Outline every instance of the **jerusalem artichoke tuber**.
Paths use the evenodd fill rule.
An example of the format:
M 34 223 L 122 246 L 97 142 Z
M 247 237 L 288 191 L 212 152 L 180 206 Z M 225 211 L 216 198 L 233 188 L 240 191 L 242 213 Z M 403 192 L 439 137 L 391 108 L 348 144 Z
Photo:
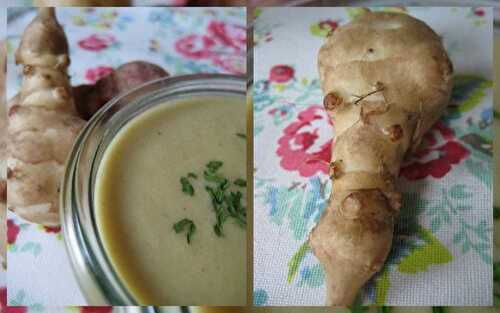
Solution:
M 70 61 L 68 51 L 68 45 L 64 31 L 57 21 L 54 8 L 40 8 L 37 16 L 24 31 L 20 45 L 15 54 L 16 63 L 22 65 L 24 76 L 19 94 L 11 100 L 8 113 L 9 122 L 8 129 L 8 153 L 7 202 L 8 208 L 27 220 L 51 226 L 58 225 L 59 198 L 60 184 L 66 158 L 78 133 L 84 122 L 77 114 L 72 95 L 69 77 L 67 71 Z
M 73 91 L 76 107 L 80 115 L 85 119 L 89 119 L 97 110 L 114 97 L 121 93 L 132 89 L 149 81 L 168 76 L 169 74 L 164 69 L 157 65 L 142 61 L 133 61 L 120 66 L 108 75 L 102 78 L 93 85 L 82 85 L 74 87 Z
M 318 224 L 311 232 L 309 241 L 313 251 L 325 268 L 327 281 L 327 300 L 330 305 L 344 305 L 352 303 L 358 291 L 376 272 L 380 271 L 390 250 L 395 220 L 401 207 L 401 195 L 396 186 L 396 181 L 404 156 L 416 149 L 422 139 L 423 134 L 438 120 L 448 104 L 452 85 L 452 66 L 438 35 L 423 22 L 405 14 L 368 12 L 334 31 L 320 50 L 318 57 L 319 76 L 324 94 L 324 105 L 332 120 L 336 131 L 336 139 L 332 149 L 332 157 L 330 165 L 333 187 L 328 206 Z

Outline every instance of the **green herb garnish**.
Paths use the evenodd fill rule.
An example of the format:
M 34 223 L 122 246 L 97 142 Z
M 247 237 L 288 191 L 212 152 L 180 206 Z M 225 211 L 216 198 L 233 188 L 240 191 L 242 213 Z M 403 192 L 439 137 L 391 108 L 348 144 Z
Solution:
M 182 192 L 191 196 L 195 195 L 194 194 L 194 189 L 192 185 L 189 181 L 187 177 L 181 177 L 180 181 L 182 188 Z
M 191 243 L 191 239 L 196 229 L 196 227 L 193 221 L 189 219 L 185 218 L 184 218 L 173 225 L 173 228 L 176 233 L 179 233 L 187 229 L 187 243 L 189 244 Z
M 237 179 L 233 182 L 233 183 L 238 186 L 242 187 L 246 187 L 246 180 L 239 178 Z
M 214 182 L 218 184 L 225 184 L 227 183 L 227 179 L 224 178 L 216 173 L 209 170 L 208 171 L 204 171 L 204 176 L 205 180 L 210 182 Z
M 206 166 L 209 172 L 215 173 L 221 166 L 222 168 L 223 162 L 219 161 L 218 161 L 210 161 Z
M 236 137 L 237 136 L 241 138 L 246 140 L 247 139 L 246 134 L 240 133 L 236 133 Z
M 240 178 L 233 181 L 233 185 L 228 179 L 217 171 L 224 165 L 222 161 L 213 160 L 206 164 L 206 168 L 203 172 L 203 177 L 205 181 L 205 188 L 211 199 L 212 205 L 216 218 L 216 222 L 213 228 L 216 235 L 220 237 L 223 236 L 223 227 L 227 220 L 231 218 L 242 227 L 246 227 L 246 209 L 242 202 L 243 198 L 242 192 L 238 190 L 230 190 L 230 186 L 246 187 L 246 181 Z M 193 222 L 187 219 L 184 219 L 174 224 L 174 230 L 178 233 L 188 228 L 187 237 L 188 243 L 190 243 L 191 237 L 196 228 Z M 182 186 L 182 191 L 187 194 L 193 196 L 195 191 L 188 178 L 197 179 L 198 177 L 195 173 L 191 172 L 185 177 L 181 177 L 180 181 Z
M 242 205 L 243 195 L 240 191 L 231 191 L 229 180 L 216 172 L 221 168 L 223 163 L 219 161 L 211 161 L 206 165 L 206 169 L 203 176 L 206 182 L 205 190 L 208 192 L 212 201 L 212 205 L 216 216 L 216 223 L 213 228 L 216 235 L 220 237 L 223 236 L 223 225 L 230 217 L 239 225 L 242 227 L 246 227 L 246 208 Z M 234 185 L 239 186 L 246 186 L 246 181 L 242 179 L 238 179 L 234 181 Z

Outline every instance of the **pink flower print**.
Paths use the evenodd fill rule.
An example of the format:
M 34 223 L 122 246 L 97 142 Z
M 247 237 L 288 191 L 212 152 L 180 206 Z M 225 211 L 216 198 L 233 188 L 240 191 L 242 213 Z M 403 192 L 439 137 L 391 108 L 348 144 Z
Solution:
M 78 45 L 83 49 L 96 52 L 103 50 L 107 48 L 111 45 L 116 42 L 115 38 L 111 35 L 94 34 L 92 35 L 79 41 L 78 40 Z
M 182 55 L 188 58 L 195 59 L 203 59 L 211 57 L 213 54 L 212 49 L 216 44 L 214 40 L 207 36 L 202 36 L 194 34 L 193 35 L 189 35 L 178 40 L 175 44 L 175 50 Z
M 269 76 L 269 80 L 273 82 L 280 83 L 284 83 L 290 80 L 294 77 L 294 73 L 295 73 L 293 68 L 287 65 L 276 65 L 271 68 Z
M 243 50 L 246 46 L 246 28 L 242 26 L 231 24 L 227 24 L 223 22 L 217 21 L 211 21 L 207 29 L 210 36 L 211 36 L 218 42 L 224 46 L 232 47 L 238 51 Z
M 282 168 L 291 171 L 298 171 L 301 176 L 305 177 L 309 177 L 321 172 L 328 174 L 328 163 L 330 162 L 332 145 L 332 131 L 331 127 L 324 127 L 331 124 L 330 118 L 322 106 L 314 105 L 299 113 L 297 119 L 286 127 L 283 131 L 283 136 L 279 138 L 278 143 L 277 155 L 281 158 L 280 164 Z
M 223 69 L 232 74 L 244 74 L 246 71 L 246 58 L 241 55 L 216 55 L 213 59 L 213 63 L 219 67 Z
M 454 131 L 441 122 L 438 122 L 423 138 L 425 146 L 415 153 L 410 162 L 402 167 L 400 175 L 409 180 L 416 180 L 425 178 L 429 176 L 436 178 L 444 177 L 452 169 L 453 165 L 457 165 L 469 156 L 470 151 L 459 142 L 455 140 Z

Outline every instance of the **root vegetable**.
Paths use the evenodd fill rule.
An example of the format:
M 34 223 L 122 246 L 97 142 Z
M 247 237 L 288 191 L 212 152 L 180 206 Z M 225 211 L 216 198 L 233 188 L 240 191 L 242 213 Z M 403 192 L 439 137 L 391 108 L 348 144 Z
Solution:
M 40 8 L 37 16 L 24 31 L 20 45 L 15 54 L 16 63 L 23 66 L 23 80 L 19 94 L 11 100 L 8 113 L 9 125 L 7 192 L 8 208 L 27 220 L 50 226 L 59 225 L 59 202 L 60 182 L 64 169 L 65 160 L 80 129 L 85 121 L 78 117 L 73 100 L 69 77 L 66 71 L 70 63 L 67 40 L 64 31 L 57 21 L 54 8 Z
M 77 109 L 80 114 L 83 118 L 88 119 L 101 107 L 111 99 L 119 94 L 141 85 L 149 81 L 168 76 L 169 74 L 163 68 L 151 63 L 140 61 L 134 61 L 122 65 L 108 75 L 102 78 L 94 85 L 81 85 L 73 88 L 73 92 Z
M 352 303 L 359 289 L 377 272 L 381 270 L 391 247 L 395 220 L 401 207 L 401 195 L 397 187 L 396 180 L 404 157 L 416 149 L 426 131 L 439 119 L 449 102 L 452 84 L 452 66 L 438 35 L 423 22 L 405 14 L 367 12 L 334 31 L 320 50 L 318 57 L 319 72 L 322 89 L 325 95 L 324 105 L 332 120 L 336 130 L 336 138 L 333 146 L 331 163 L 333 188 L 328 207 L 309 237 L 310 245 L 325 269 L 327 284 L 327 302 L 331 305 L 347 305 Z

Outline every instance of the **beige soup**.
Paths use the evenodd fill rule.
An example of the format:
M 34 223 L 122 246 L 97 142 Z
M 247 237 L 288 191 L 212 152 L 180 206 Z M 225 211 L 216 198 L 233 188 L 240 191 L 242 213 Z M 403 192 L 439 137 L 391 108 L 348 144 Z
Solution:
M 204 186 L 215 186 L 203 177 L 209 163 L 215 161 L 221 165 L 214 173 L 228 180 L 227 192 L 241 193 L 242 197 L 241 203 L 246 207 L 246 189 L 241 181 L 246 179 L 246 117 L 245 98 L 233 96 L 190 99 L 161 105 L 142 114 L 130 122 L 119 132 L 105 152 L 97 174 L 95 204 L 98 227 L 106 250 L 118 274 L 131 293 L 141 304 L 174 305 L 244 305 L 246 301 L 246 236 L 245 225 L 233 218 L 228 218 L 223 222 L 222 236 L 217 235 L 213 227 L 217 221 L 211 198 Z M 177 233 L 173 225 L 187 218 L 195 227 L 188 242 L 189 224 Z M 183 189 L 180 178 L 185 177 L 192 188 L 192 193 Z M 240 184 L 233 183 L 240 178 Z

